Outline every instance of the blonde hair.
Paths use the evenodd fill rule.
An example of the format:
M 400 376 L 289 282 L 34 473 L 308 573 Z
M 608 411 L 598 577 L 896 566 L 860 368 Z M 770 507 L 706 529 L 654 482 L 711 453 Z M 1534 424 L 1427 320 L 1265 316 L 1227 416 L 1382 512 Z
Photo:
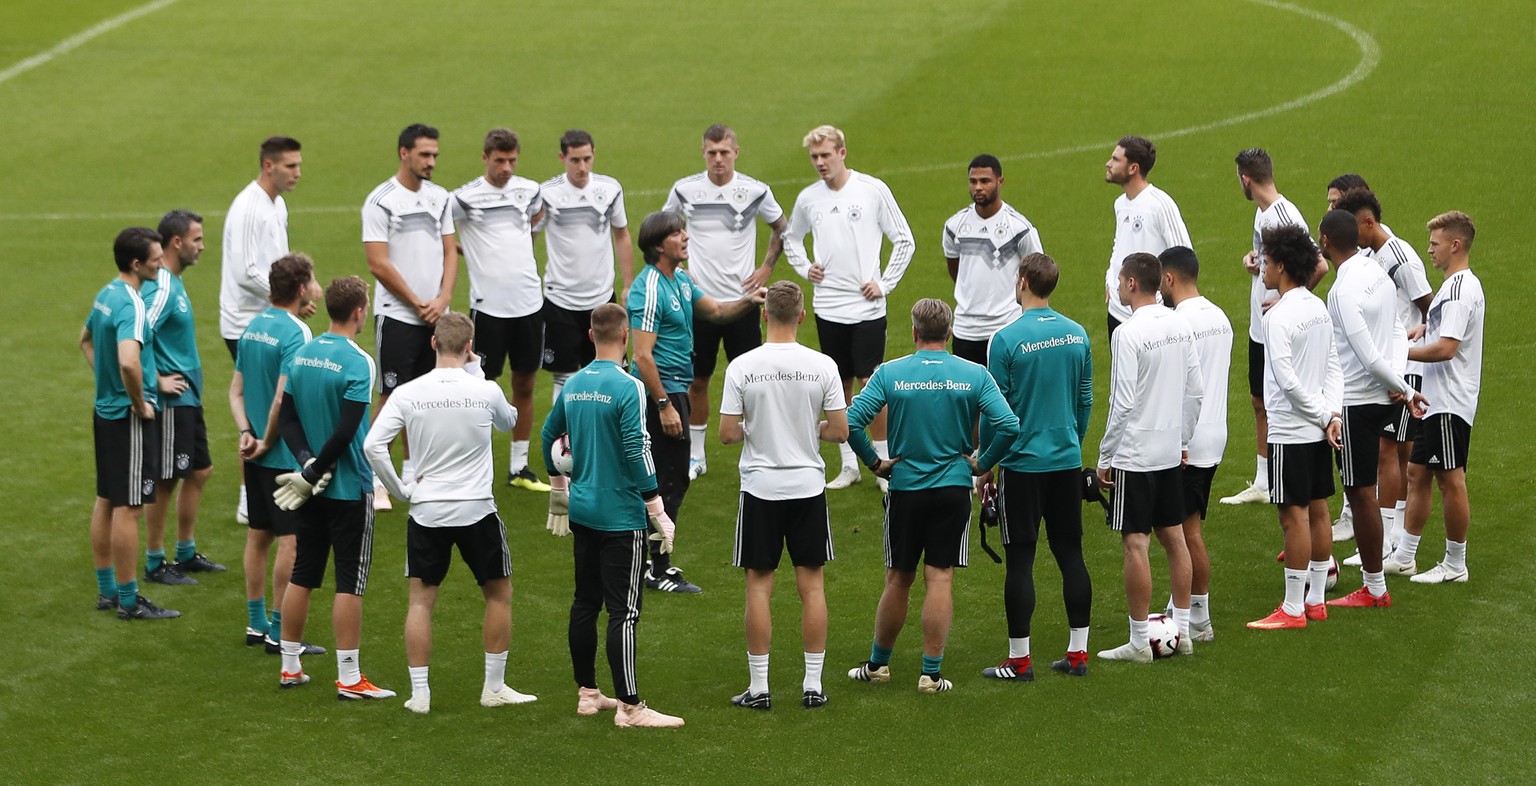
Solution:
M 831 125 L 821 125 L 811 130 L 803 139 L 803 146 L 807 148 L 829 141 L 833 143 L 835 149 L 845 149 L 845 136 L 841 130 Z
M 451 356 L 460 355 L 466 350 L 474 334 L 473 322 L 467 315 L 457 312 L 449 312 L 440 317 L 434 329 L 434 336 L 438 353 Z
M 1475 225 L 1470 216 L 1460 211 L 1448 211 L 1437 216 L 1427 223 L 1427 229 L 1431 231 L 1440 230 L 1463 241 L 1463 248 L 1468 249 L 1472 246 L 1475 236 Z
M 766 296 L 765 310 L 770 321 L 780 324 L 793 324 L 803 313 L 803 292 L 796 283 L 789 281 L 779 281 L 769 287 Z
M 952 310 L 946 302 L 933 298 L 925 298 L 917 301 L 912 308 L 911 317 L 917 340 L 923 342 L 942 342 L 948 339 L 952 320 Z

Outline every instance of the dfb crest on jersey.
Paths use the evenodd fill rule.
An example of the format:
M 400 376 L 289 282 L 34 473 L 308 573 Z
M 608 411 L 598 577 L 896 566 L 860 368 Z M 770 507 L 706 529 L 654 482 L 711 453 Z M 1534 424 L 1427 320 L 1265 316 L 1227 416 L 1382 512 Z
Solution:
M 512 192 L 507 196 L 513 204 L 521 207 L 530 201 L 530 195 L 528 191 L 520 189 Z
M 747 188 L 736 188 L 732 194 L 732 199 L 737 202 L 742 202 L 746 200 L 748 196 Z
M 1007 222 L 1001 222 L 993 227 L 992 231 L 995 236 L 1000 239 L 1006 237 L 1011 228 Z
M 602 188 L 596 188 L 593 192 L 593 200 L 600 203 L 606 199 L 606 190 Z
M 861 219 L 862 213 L 861 208 L 856 205 L 850 207 L 847 212 L 848 220 L 855 222 Z
M 1140 232 L 1143 228 L 1143 217 L 1138 215 L 1133 218 L 1132 223 L 1133 231 Z

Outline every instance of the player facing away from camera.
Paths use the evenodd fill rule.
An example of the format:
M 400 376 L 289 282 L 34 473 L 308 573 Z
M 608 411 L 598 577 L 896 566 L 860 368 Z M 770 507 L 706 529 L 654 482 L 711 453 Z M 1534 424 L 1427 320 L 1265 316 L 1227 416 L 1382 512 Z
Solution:
M 161 440 L 160 472 L 155 501 L 146 507 L 146 580 L 166 584 L 196 584 L 187 574 L 195 572 L 223 572 L 226 568 L 196 551 L 195 530 L 204 487 L 213 469 L 203 409 L 203 374 L 196 342 L 193 309 L 181 276 L 196 263 L 204 247 L 201 216 L 186 210 L 172 210 L 163 217 L 157 230 L 163 240 L 164 262 L 154 281 L 146 282 L 141 292 L 154 338 L 150 349 L 154 353 L 162 411 L 159 421 Z M 175 562 L 167 561 L 164 549 L 165 524 L 174 498 L 176 505 L 176 539 Z
M 627 310 L 634 343 L 631 371 L 642 381 L 647 394 L 646 419 L 658 487 L 668 517 L 675 522 L 690 482 L 688 433 L 685 428 L 690 416 L 689 386 L 692 380 L 693 324 L 698 319 L 726 325 L 757 309 L 767 292 L 761 288 L 729 302 L 717 301 L 695 286 L 683 264 L 690 260 L 689 237 L 682 214 L 663 211 L 651 214 L 641 224 L 638 243 L 646 264 L 628 292 Z M 648 587 L 666 592 L 695 593 L 702 591 L 682 576 L 682 570 L 671 564 L 671 556 L 653 542 L 645 579 Z
M 1051 667 L 1071 676 L 1085 676 L 1092 595 L 1091 582 L 1082 551 L 1081 442 L 1087 431 L 1093 402 L 1092 351 L 1084 327 L 1051 308 L 1050 299 L 1060 279 L 1060 269 L 1051 257 L 1036 251 L 1025 256 L 1017 265 L 1014 288 L 1021 315 L 993 336 L 988 351 L 988 370 L 1020 423 L 1018 436 L 1000 462 L 1000 527 L 1007 560 L 1003 594 L 1010 654 L 1000 665 L 983 669 L 983 677 L 1007 680 L 1033 680 L 1030 648 L 1031 620 L 1036 604 L 1033 567 L 1042 519 L 1050 549 L 1061 572 L 1069 632 L 1066 656 Z M 983 442 L 990 436 L 983 428 Z
M 949 275 L 954 283 L 955 311 L 952 351 L 957 356 L 985 366 L 988 362 L 988 342 L 994 334 L 1015 321 L 1021 313 L 1017 295 L 1019 261 L 1030 253 L 1043 253 L 1038 232 L 1024 216 L 1002 200 L 1000 193 L 1004 181 L 1001 162 L 994 156 L 982 153 L 969 163 L 967 177 L 972 203 L 947 220 L 943 230 L 942 247 Z
M 251 320 L 241 338 L 229 393 L 231 412 L 239 433 L 239 453 L 243 463 L 242 476 L 252 489 L 243 561 L 248 619 L 245 636 L 246 647 L 262 644 L 268 654 L 281 654 L 281 614 L 295 559 L 298 513 L 280 508 L 273 496 L 278 487 L 278 476 L 302 469 L 279 435 L 279 409 L 296 353 L 313 338 L 309 327 L 298 316 L 304 309 L 315 310 L 309 296 L 317 290 L 312 259 L 303 254 L 289 254 L 273 263 L 268 275 L 272 306 Z M 265 600 L 268 560 L 274 543 L 278 544 L 271 565 L 271 616 Z M 302 641 L 303 655 L 324 655 L 327 649 Z
M 783 250 L 796 272 L 813 283 L 813 302 L 820 350 L 837 362 L 846 399 L 851 398 L 855 379 L 863 387 L 883 358 L 886 339 L 887 297 L 898 285 L 915 252 L 915 241 L 905 218 L 884 181 L 847 168 L 845 134 L 831 125 L 821 125 L 809 132 L 802 141 L 821 180 L 801 190 L 794 204 Z M 859 467 L 852 448 L 845 444 L 841 450 L 841 471 L 826 487 L 839 490 L 860 481 Z M 877 455 L 887 459 L 886 416 L 882 411 L 872 420 L 870 432 Z M 882 274 L 880 267 L 882 237 L 891 241 L 891 254 Z M 814 238 L 814 260 L 807 255 L 804 242 L 808 234 Z M 886 477 L 876 479 L 883 492 L 887 486 Z
M 1381 561 L 1387 551 L 1377 489 L 1380 450 L 1395 449 L 1395 442 L 1382 440 L 1385 427 L 1398 421 L 1399 400 L 1408 399 L 1407 407 L 1415 418 L 1421 416 L 1423 397 L 1408 384 L 1396 359 L 1408 341 L 1397 311 L 1396 288 L 1384 269 L 1360 251 L 1357 218 L 1349 211 L 1335 209 L 1325 215 L 1319 227 L 1323 254 L 1335 265 L 1338 274 L 1326 298 L 1342 375 L 1341 449 L 1338 456 L 1340 477 L 1352 513 L 1352 524 L 1359 548 L 1364 588 L 1327 602 L 1329 606 L 1382 607 L 1391 605 Z
M 789 222 L 768 185 L 735 170 L 739 149 L 735 131 L 720 123 L 706 128 L 701 142 L 705 171 L 676 181 L 669 192 L 662 211 L 683 213 L 689 229 L 689 270 L 697 287 L 705 294 L 722 302 L 735 300 L 766 285 L 782 252 L 782 234 Z M 710 409 L 709 387 L 722 343 L 729 362 L 762 344 L 760 316 L 755 310 L 729 323 L 718 324 L 694 316 L 693 382 L 689 385 L 690 413 L 689 425 L 690 443 L 689 480 L 694 480 L 707 472 L 705 441 Z M 770 227 L 768 242 L 759 265 L 756 255 L 757 219 Z
M 282 194 L 294 190 L 302 174 L 301 144 L 291 137 L 273 136 L 263 141 L 259 152 L 260 174 L 237 195 L 226 213 L 221 244 L 220 331 L 232 360 L 236 360 L 238 343 L 250 321 L 268 308 L 270 295 L 268 275 L 271 265 L 289 253 L 287 229 L 288 212 Z M 248 524 L 246 488 L 242 480 L 236 518 L 239 524 Z M 297 316 L 306 320 L 316 310 L 311 302 Z
M 1190 624 L 1191 565 L 1182 525 L 1186 519 L 1182 467 L 1187 462 L 1203 402 L 1204 384 L 1190 324 L 1157 300 L 1163 272 L 1158 257 L 1138 251 L 1124 259 L 1119 272 L 1118 299 L 1133 312 L 1111 339 L 1111 393 L 1105 433 L 1100 444 L 1097 473 L 1104 486 L 1114 489 L 1109 525 L 1122 537 L 1124 583 L 1130 624 L 1130 640 L 1122 646 L 1097 653 L 1106 660 L 1152 662 L 1147 622 L 1151 591 L 1149 544 L 1154 531 L 1166 555 L 1181 655 L 1193 652 Z
M 493 431 L 509 431 L 519 417 L 494 382 L 466 372 L 466 364 L 476 357 L 473 345 L 474 324 L 466 314 L 448 313 L 438 319 L 431 342 L 438 359 L 436 369 L 398 388 L 381 410 L 365 438 L 364 451 L 370 466 L 389 492 L 408 504 L 406 573 L 409 579 L 409 604 L 404 628 L 412 695 L 405 707 L 422 715 L 430 711 L 429 663 L 432 651 L 432 616 L 439 589 L 448 571 L 456 547 L 486 599 L 483 629 L 485 668 L 481 705 L 491 707 L 532 702 L 537 697 L 516 691 L 504 682 L 511 628 L 511 556 L 494 497 Z M 387 446 L 401 430 L 407 431 L 416 452 L 417 480 L 407 486 L 396 473 Z
M 1409 358 L 1424 364 L 1424 395 L 1429 404 L 1410 458 L 1407 514 L 1402 542 L 1386 564 L 1386 573 L 1413 576 L 1412 582 L 1432 584 L 1467 581 L 1466 550 L 1470 516 L 1466 478 L 1468 449 L 1480 391 L 1486 301 L 1481 283 L 1470 267 L 1470 249 L 1475 237 L 1475 226 L 1468 214 L 1451 210 L 1428 222 L 1430 261 L 1447 276 L 1430 305 L 1427 324 L 1410 336 L 1423 342 L 1410 349 Z M 1446 533 L 1445 559 L 1424 573 L 1416 575 L 1416 552 L 1431 510 L 1431 477 L 1440 490 Z
M 1374 193 L 1363 186 L 1349 189 L 1339 196 L 1336 207 L 1354 215 L 1357 222 L 1362 255 L 1373 256 L 1394 284 L 1396 315 L 1406 331 L 1423 325 L 1433 296 L 1421 258 L 1407 242 L 1394 236 L 1381 221 L 1381 206 Z M 1401 539 L 1406 503 L 1407 471 L 1412 444 L 1421 428 L 1421 420 L 1412 416 L 1407 405 L 1393 402 L 1393 416 L 1382 430 L 1377 492 L 1384 534 L 1383 551 L 1388 554 Z M 1407 359 L 1403 374 L 1413 390 L 1422 390 L 1423 363 Z M 1405 341 L 1391 352 L 1394 362 L 1403 362 L 1410 345 Z M 1337 542 L 1345 532 L 1336 523 L 1334 537 Z M 1359 564 L 1359 554 L 1345 560 L 1344 565 Z M 1348 535 L 1354 536 L 1351 524 Z
M 1270 499 L 1277 507 L 1284 538 L 1284 601 L 1272 614 L 1247 624 L 1252 629 L 1306 628 L 1309 620 L 1326 620 L 1325 594 L 1332 542 L 1327 500 L 1334 494 L 1333 450 L 1341 449 L 1343 380 L 1328 307 L 1307 288 L 1318 266 L 1318 250 L 1304 227 L 1289 225 L 1266 228 L 1263 233 L 1261 273 L 1265 287 L 1281 294 L 1264 316 L 1264 403 L 1267 416 Z
M 1262 273 L 1262 233 L 1267 229 L 1279 226 L 1296 226 L 1305 229 L 1307 225 L 1299 210 L 1279 192 L 1275 183 L 1273 160 L 1264 149 L 1252 148 L 1240 152 L 1236 158 L 1237 173 L 1245 198 L 1256 205 L 1251 251 L 1244 256 L 1243 267 L 1252 278 L 1250 286 L 1248 345 L 1248 384 L 1252 409 L 1254 414 L 1257 455 L 1253 480 L 1242 491 L 1219 500 L 1224 504 L 1268 503 L 1268 443 L 1267 415 L 1264 405 L 1264 339 L 1263 316 L 1280 295 L 1266 285 Z
M 534 415 L 533 397 L 536 375 L 542 360 L 544 332 L 542 286 L 533 249 L 532 228 L 543 218 L 544 208 L 538 183 L 514 174 L 520 157 L 520 139 L 510 128 L 492 128 L 485 136 L 482 157 L 485 173 L 451 193 L 451 208 L 469 272 L 471 311 L 475 327 L 475 344 L 486 379 L 496 382 L 505 366 L 510 367 L 512 404 L 519 414 L 512 435 L 507 484 L 532 491 L 548 492 L 550 487 L 537 477 L 527 462 Z
M 78 342 L 95 379 L 93 426 L 96 478 L 96 496 L 90 522 L 90 540 L 98 590 L 97 611 L 116 610 L 120 620 L 179 618 L 180 612 L 160 608 L 138 593 L 136 574 L 139 522 L 144 504 L 154 503 L 160 443 L 156 420 L 156 372 L 151 345 L 154 337 L 140 289 L 158 275 L 164 257 L 159 234 L 148 228 L 132 227 L 122 230 L 114 240 L 113 253 L 118 275 L 98 292 Z
M 1118 142 L 1105 166 L 1105 181 L 1121 188 L 1123 192 L 1114 202 L 1115 232 L 1111 255 L 1105 277 L 1105 301 L 1108 309 L 1107 322 L 1109 334 L 1113 336 L 1118 326 L 1131 317 L 1131 309 L 1119 300 L 1120 268 L 1128 255 L 1139 251 L 1155 255 L 1172 246 L 1193 247 L 1178 207 L 1171 196 L 1147 180 L 1156 162 L 1156 149 L 1152 142 L 1140 136 L 1125 136 Z
M 362 241 L 371 274 L 375 277 L 375 347 L 379 368 L 378 390 L 381 408 L 397 386 L 433 370 L 436 358 L 430 346 L 433 325 L 449 307 L 459 271 L 454 219 L 449 192 L 431 181 L 440 150 L 438 129 L 415 123 L 402 130 L 397 143 L 398 171 L 369 194 L 362 209 Z M 403 475 L 407 483 L 415 480 L 408 436 L 404 445 Z M 373 492 L 378 511 L 392 509 L 383 487 L 376 486 Z
M 733 565 L 744 569 L 746 586 L 745 624 L 750 682 L 747 690 L 731 699 L 737 707 L 770 709 L 769 658 L 772 630 L 770 607 L 776 572 L 784 550 L 788 550 L 802 604 L 801 624 L 805 669 L 801 702 L 808 709 L 826 704 L 822 681 L 828 623 L 822 567 L 833 558 L 833 541 L 823 482 L 825 470 L 818 442 L 844 443 L 848 434 L 846 406 L 834 360 L 797 342 L 797 331 L 805 316 L 802 290 L 795 283 L 781 280 L 768 289 L 764 317 L 767 327 L 767 343 L 729 362 L 723 387 L 719 435 L 723 444 L 743 444 L 740 462 L 740 488 Z
M 1201 410 L 1188 449 L 1188 457 L 1180 471 L 1186 517 L 1182 526 L 1191 566 L 1191 582 L 1189 634 L 1194 641 L 1205 642 L 1215 640 L 1210 614 L 1211 565 L 1203 534 L 1203 523 L 1209 509 L 1211 485 L 1222 458 L 1227 439 L 1227 395 L 1233 331 L 1229 319 L 1217 305 L 1202 295 L 1199 289 L 1199 263 L 1194 250 L 1176 245 L 1158 256 L 1162 267 L 1161 290 L 1163 299 L 1190 327 L 1201 372 L 1202 388 Z M 1169 608 L 1176 607 L 1171 598 Z
M 541 429 L 541 444 L 551 445 L 567 434 L 573 464 L 569 476 L 560 474 L 545 449 L 545 460 L 552 484 L 547 529 L 557 536 L 573 535 L 575 587 L 568 628 L 569 649 L 578 695 L 577 714 L 586 716 L 614 708 L 618 727 L 681 727 L 684 719 L 652 710 L 640 698 L 636 678 L 636 631 L 641 611 L 646 532 L 650 527 L 664 552 L 671 552 L 675 530 L 658 492 L 645 421 L 645 384 L 621 369 L 629 334 L 625 308 L 612 303 L 598 305 L 592 313 L 589 337 L 597 357 L 569 379 Z M 607 609 L 606 652 L 617 700 L 603 695 L 596 685 L 597 616 Z
M 547 259 L 545 267 L 543 368 L 552 374 L 555 400 L 567 378 L 594 359 L 596 350 L 589 336 L 592 310 L 605 303 L 615 302 L 615 261 L 622 281 L 622 294 L 626 296 L 634 277 L 633 256 L 622 187 L 615 178 L 593 172 L 595 149 L 591 134 L 575 128 L 561 136 L 559 157 L 565 172 L 540 184 L 540 195 L 546 211 L 543 223 L 535 227 L 545 233 Z
M 910 595 L 920 558 L 924 564 L 925 595 L 922 614 L 922 671 L 916 687 L 920 693 L 950 691 L 954 684 L 942 676 L 941 668 L 953 614 L 952 587 L 954 568 L 968 565 L 968 527 L 970 520 L 972 478 L 984 475 L 1013 448 L 1020 424 L 985 368 L 947 353 L 952 314 L 946 302 L 924 297 L 911 308 L 915 353 L 880 365 L 848 410 L 850 439 L 859 458 L 879 476 L 891 479 L 884 524 L 886 579 L 877 609 L 870 658 L 847 672 L 851 680 L 888 683 L 892 650 L 906 620 Z M 865 431 L 881 410 L 888 408 L 893 457 L 880 458 Z M 992 440 L 978 450 L 973 436 L 979 417 Z
M 343 700 L 391 698 L 395 692 L 374 686 L 360 671 L 359 650 L 363 599 L 370 571 L 374 521 L 373 493 L 374 480 L 363 451 L 376 368 L 373 359 L 354 342 L 367 319 L 369 304 L 366 283 L 354 275 L 333 280 L 324 293 L 329 330 L 300 348 L 293 358 L 279 412 L 282 438 L 301 469 L 277 476 L 274 500 L 285 510 L 298 510 L 295 562 L 282 608 L 280 687 L 292 688 L 310 681 L 300 662 L 312 592 L 322 586 L 328 560 L 334 552 L 336 585 L 332 615 L 338 671 L 337 696 Z

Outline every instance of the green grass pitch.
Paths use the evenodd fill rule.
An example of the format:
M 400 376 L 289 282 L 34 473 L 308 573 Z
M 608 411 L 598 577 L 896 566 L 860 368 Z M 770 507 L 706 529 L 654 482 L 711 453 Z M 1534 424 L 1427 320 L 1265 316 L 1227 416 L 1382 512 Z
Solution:
M 73 37 L 140 7 L 139 0 L 25 1 L 0 5 L 0 261 L 6 401 L 0 432 L 0 598 L 7 613 L 0 698 L 0 778 L 12 783 L 133 781 L 536 782 L 1122 782 L 1150 775 L 1191 782 L 1515 782 L 1530 778 L 1532 597 L 1529 439 L 1532 340 L 1521 316 L 1533 287 L 1523 180 L 1533 120 L 1533 7 L 1511 2 L 1190 0 L 1135 3 L 983 0 L 979 2 L 549 3 L 175 0 L 82 40 Z M 1034 221 L 1065 274 L 1054 305 L 1090 328 L 1102 383 L 1109 372 L 1100 295 L 1116 189 L 1102 182 L 1102 164 L 1120 134 L 1148 134 L 1161 152 L 1151 179 L 1177 198 L 1206 269 L 1205 290 L 1244 331 L 1248 280 L 1238 263 L 1248 245 L 1254 206 L 1242 200 L 1231 158 L 1241 148 L 1264 145 L 1276 157 L 1278 186 L 1316 223 L 1329 178 L 1360 171 L 1383 198 L 1386 223 L 1422 250 L 1427 219 L 1445 209 L 1467 210 L 1481 230 L 1472 261 L 1489 294 L 1482 401 L 1473 443 L 1471 583 L 1439 588 L 1393 580 L 1392 610 L 1343 614 L 1299 634 L 1249 633 L 1241 624 L 1272 609 L 1281 591 L 1274 510 L 1218 506 L 1208 523 L 1217 639 L 1192 657 L 1143 667 L 1092 662 L 1090 678 L 1072 681 L 1042 670 L 1034 685 L 986 684 L 977 673 L 1005 654 L 1000 570 L 977 549 L 956 583 L 956 617 L 945 666 L 956 692 L 919 697 L 916 612 L 897 647 L 890 686 L 850 685 L 841 673 L 866 655 L 881 578 L 880 499 L 871 481 L 831 497 L 838 557 L 826 573 L 831 622 L 825 710 L 799 708 L 798 602 L 785 575 L 777 596 L 773 680 L 781 705 L 765 715 L 728 706 L 745 682 L 741 576 L 729 566 L 737 450 L 711 445 L 709 474 L 692 488 L 680 518 L 679 562 L 706 592 L 697 598 L 648 594 L 638 642 L 641 691 L 659 708 L 688 719 L 680 733 L 618 733 L 606 719 L 577 718 L 564 636 L 571 584 L 569 546 L 544 532 L 542 496 L 498 489 L 516 564 L 510 683 L 541 701 L 492 711 L 479 707 L 479 597 L 462 566 L 452 570 L 437 613 L 433 714 L 414 717 L 395 701 L 357 706 L 332 700 L 333 660 L 312 659 L 309 688 L 280 693 L 275 658 L 245 650 L 233 430 L 219 395 L 231 368 L 216 332 L 222 210 L 255 172 L 258 140 L 282 132 L 304 141 L 305 179 L 289 198 L 292 247 L 314 255 L 322 277 L 365 272 L 357 210 L 365 194 L 393 171 L 395 133 L 418 120 L 443 130 L 438 182 L 452 189 L 480 173 L 478 139 L 491 125 L 511 125 L 525 139 L 520 174 L 539 180 L 556 174 L 558 134 L 582 126 L 597 137 L 597 168 L 625 184 L 632 223 L 657 208 L 673 179 L 701 170 L 698 135 L 710 122 L 730 122 L 741 136 L 740 170 L 770 182 L 785 208 L 814 176 L 798 140 L 823 121 L 847 131 L 851 166 L 887 180 L 917 235 L 918 256 L 891 302 L 890 355 L 908 352 L 906 310 L 917 297 L 951 295 L 938 243 L 943 219 L 967 203 L 964 163 L 983 150 L 1005 159 L 1004 197 Z M 91 378 L 74 346 L 92 294 L 113 274 L 108 249 L 114 233 L 179 206 L 207 213 L 210 249 L 186 278 L 201 324 L 215 465 L 198 534 L 201 550 L 235 568 L 196 587 L 145 590 L 186 616 L 164 624 L 126 625 L 90 610 Z M 405 693 L 403 512 L 380 516 L 362 659 L 374 681 Z M 1088 510 L 1085 545 L 1095 585 L 1093 650 L 1125 639 L 1118 542 Z M 1229 395 L 1231 436 L 1216 492 L 1235 492 L 1252 471 L 1250 425 L 1239 341 Z M 1057 572 L 1042 554 L 1033 650 L 1045 662 L 1066 647 Z M 328 599 L 319 594 L 309 637 L 330 645 Z M 1439 557 L 1442 528 L 1432 518 L 1419 563 Z M 549 396 L 544 377 L 536 400 L 541 423 Z

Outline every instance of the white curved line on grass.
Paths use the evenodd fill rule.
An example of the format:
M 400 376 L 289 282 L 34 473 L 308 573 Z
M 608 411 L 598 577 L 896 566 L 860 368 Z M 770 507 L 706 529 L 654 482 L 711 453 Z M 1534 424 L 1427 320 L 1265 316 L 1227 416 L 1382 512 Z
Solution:
M 0 71 L 0 84 L 45 64 L 73 50 L 95 38 L 140 18 L 174 4 L 178 0 L 155 0 L 155 1 L 133 9 L 106 20 L 65 39 L 50 49 L 22 60 Z

